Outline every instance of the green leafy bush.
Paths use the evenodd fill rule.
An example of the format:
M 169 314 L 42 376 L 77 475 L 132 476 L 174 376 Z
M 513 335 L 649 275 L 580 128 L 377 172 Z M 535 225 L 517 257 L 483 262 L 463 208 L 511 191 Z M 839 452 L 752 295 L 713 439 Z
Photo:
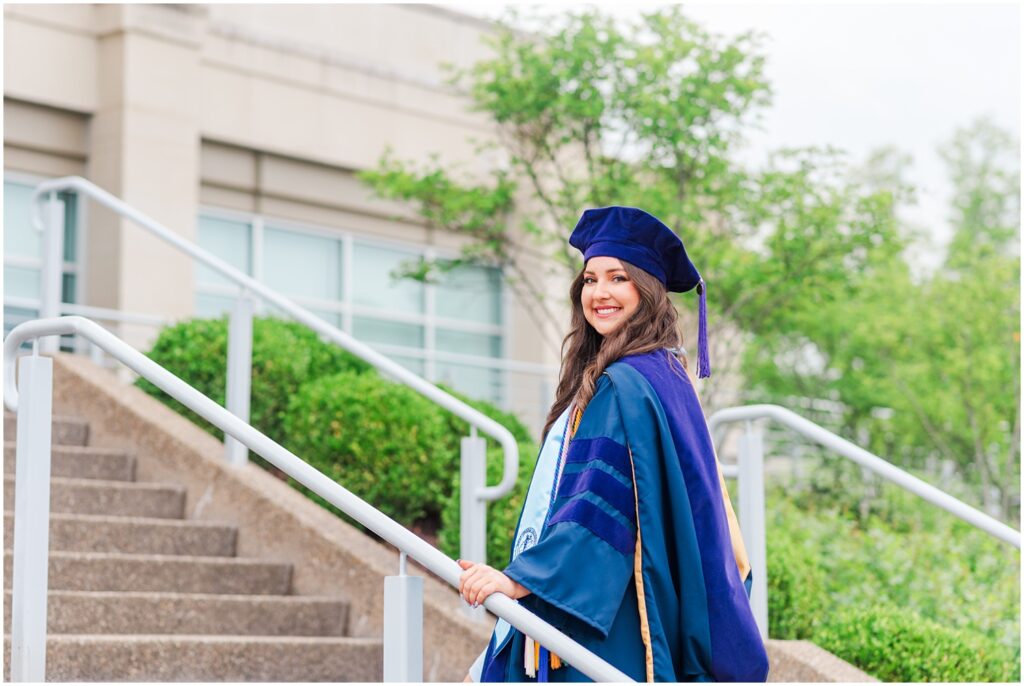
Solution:
M 367 363 L 335 345 L 321 340 L 315 332 L 300 323 L 271 318 L 254 318 L 253 326 L 250 423 L 259 430 L 278 442 L 283 442 L 282 415 L 290 398 L 302 384 L 312 379 L 344 371 L 364 372 L 371 369 Z M 147 356 L 221 405 L 225 403 L 227 354 L 227 317 L 217 319 L 191 319 L 163 329 Z M 145 380 L 140 378 L 137 385 L 218 438 L 223 439 L 223 433 Z
M 970 631 L 951 629 L 903 608 L 867 605 L 846 607 L 834 612 L 815 634 L 814 642 L 883 681 L 892 682 L 967 682 L 974 681 L 997 682 L 1019 682 L 1019 669 L 1010 650 L 994 641 Z
M 487 505 L 487 563 L 502 569 L 508 562 L 510 548 L 521 507 L 533 472 L 538 450 L 529 430 L 514 414 L 504 411 L 487 401 L 475 400 L 443 384 L 439 384 L 440 388 L 460 399 L 508 429 L 516 439 L 519 447 L 519 470 L 516 484 L 511 493 Z M 451 493 L 443 504 L 437 547 L 450 556 L 459 557 L 460 521 L 460 483 L 459 466 L 457 461 L 453 469 Z M 503 452 L 498 442 L 486 435 L 488 443 L 487 458 L 487 485 L 495 485 L 500 481 L 503 471 Z M 445 412 L 451 430 L 452 448 L 459 455 L 461 438 L 470 434 L 469 423 L 451 413 Z
M 309 463 L 382 511 L 407 526 L 425 519 L 439 518 L 442 507 L 451 490 L 453 471 L 457 469 L 457 455 L 451 447 L 450 425 L 442 410 L 409 388 L 383 379 L 377 375 L 344 372 L 304 384 L 290 400 L 284 419 L 286 446 Z
M 831 494 L 789 493 L 773 490 L 768 493 L 769 632 L 773 638 L 811 640 L 882 680 L 1001 681 L 1019 673 L 1019 552 L 919 500 L 883 492 L 888 504 L 883 516 L 863 517 L 855 507 L 841 507 Z M 968 652 L 942 648 L 951 642 L 970 647 Z M 969 665 L 964 654 L 978 655 L 977 665 Z M 919 644 L 940 646 L 934 650 L 921 648 Z
M 538 451 L 537 445 L 529 441 L 519 441 L 519 469 L 517 481 L 512 491 L 504 497 L 487 505 L 487 524 L 486 563 L 501 570 L 508 564 L 511 545 L 520 513 L 535 465 Z M 439 548 L 451 557 L 459 557 L 459 533 L 461 519 L 460 504 L 460 478 L 456 469 L 451 494 L 445 503 L 441 516 L 441 528 L 438 541 Z M 503 452 L 499 446 L 490 446 L 487 452 L 487 485 L 493 485 L 499 483 L 503 470 Z
M 784 529 L 773 531 L 767 542 L 769 619 L 769 629 L 773 638 L 794 640 L 809 639 L 823 617 L 821 612 L 825 587 L 824 575 L 812 550 Z

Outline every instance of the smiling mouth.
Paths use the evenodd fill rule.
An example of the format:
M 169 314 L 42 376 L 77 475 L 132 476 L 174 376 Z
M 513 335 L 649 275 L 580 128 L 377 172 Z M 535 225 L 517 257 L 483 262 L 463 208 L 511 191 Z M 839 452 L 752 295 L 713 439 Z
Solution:
M 595 315 L 600 318 L 604 318 L 612 316 L 618 313 L 622 308 L 620 307 L 600 307 L 598 308 L 594 308 Z

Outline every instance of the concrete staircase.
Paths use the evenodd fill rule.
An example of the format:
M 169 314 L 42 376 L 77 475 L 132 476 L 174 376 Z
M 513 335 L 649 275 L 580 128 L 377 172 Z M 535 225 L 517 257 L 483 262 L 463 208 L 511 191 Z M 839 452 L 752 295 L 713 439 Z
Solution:
M 222 443 L 163 404 L 79 355 L 54 355 L 54 424 L 53 431 L 47 665 L 48 681 L 378 681 L 382 680 L 383 581 L 398 570 L 398 552 L 351 526 L 270 473 L 252 464 L 227 465 Z M 429 682 L 458 682 L 488 641 L 493 623 L 468 619 L 456 592 L 434 577 L 423 577 L 424 679 Z M 771 682 L 868 682 L 876 680 L 809 642 L 768 640 Z M 15 451 L 14 417 L 5 414 L 5 611 L 4 678 L 9 674 Z
M 48 612 L 47 679 L 60 681 L 380 681 L 383 647 L 378 639 L 347 636 L 350 604 L 338 598 L 292 595 L 292 564 L 236 556 L 237 527 L 222 523 L 184 519 L 187 490 L 176 484 L 136 482 L 136 459 L 129 451 L 90 447 L 88 422 L 68 416 L 54 419 Z M 15 451 L 15 417 L 5 412 L 4 490 L 5 648 L 4 677 L 9 678 Z

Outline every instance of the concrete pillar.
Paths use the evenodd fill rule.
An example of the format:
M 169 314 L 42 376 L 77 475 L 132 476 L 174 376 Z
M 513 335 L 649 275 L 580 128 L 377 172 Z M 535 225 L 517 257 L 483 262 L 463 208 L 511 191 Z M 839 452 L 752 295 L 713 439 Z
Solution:
M 88 175 L 91 180 L 189 240 L 195 237 L 198 204 L 200 51 L 207 10 L 196 5 L 97 5 L 98 94 L 97 107 L 90 126 Z M 178 317 L 190 315 L 194 305 L 193 261 L 133 224 L 91 203 L 88 208 L 87 303 L 132 312 Z M 133 345 L 145 346 L 154 333 L 151 327 L 123 325 L 115 331 Z

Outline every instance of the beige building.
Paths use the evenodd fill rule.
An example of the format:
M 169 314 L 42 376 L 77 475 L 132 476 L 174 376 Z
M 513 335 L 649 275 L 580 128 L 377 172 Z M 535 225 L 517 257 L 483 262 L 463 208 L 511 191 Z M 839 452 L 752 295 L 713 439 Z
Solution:
M 391 279 L 390 273 L 408 258 L 457 255 L 458 237 L 427 229 L 405 208 L 375 199 L 354 173 L 374 166 L 388 147 L 402 160 L 425 160 L 435 153 L 469 171 L 484 171 L 498 160 L 477 156 L 470 140 L 492 136 L 485 118 L 468 111 L 466 99 L 445 84 L 442 61 L 466 66 L 486 53 L 480 38 L 491 26 L 475 18 L 430 5 L 6 5 L 4 9 L 4 230 L 5 329 L 39 312 L 40 244 L 28 220 L 32 187 L 42 179 L 78 174 L 420 374 L 513 409 L 537 429 L 551 397 L 558 359 L 495 269 L 465 269 L 438 286 Z M 70 313 L 83 307 L 107 309 L 105 325 L 143 350 L 153 338 L 160 322 L 224 314 L 237 296 L 234 286 L 124 219 L 69 193 L 66 204 L 64 300 Z

